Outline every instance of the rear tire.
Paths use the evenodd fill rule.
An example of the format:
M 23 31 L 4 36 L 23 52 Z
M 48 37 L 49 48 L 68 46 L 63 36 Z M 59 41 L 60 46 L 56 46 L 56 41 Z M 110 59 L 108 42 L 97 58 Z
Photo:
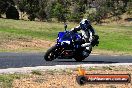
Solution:
M 55 59 L 56 57 L 55 53 L 56 47 L 57 46 L 53 46 L 49 49 L 48 49 L 44 56 L 44 59 L 47 61 L 51 61 Z
M 77 62 L 80 62 L 84 60 L 86 58 L 81 55 L 75 55 L 74 58 Z

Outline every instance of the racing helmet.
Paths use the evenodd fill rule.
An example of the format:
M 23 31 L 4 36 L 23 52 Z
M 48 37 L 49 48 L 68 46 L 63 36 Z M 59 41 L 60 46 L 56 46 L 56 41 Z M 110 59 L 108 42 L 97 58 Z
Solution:
M 84 30 L 88 29 L 88 28 L 90 25 L 90 21 L 87 19 L 82 19 L 80 23 L 80 26 L 82 30 Z

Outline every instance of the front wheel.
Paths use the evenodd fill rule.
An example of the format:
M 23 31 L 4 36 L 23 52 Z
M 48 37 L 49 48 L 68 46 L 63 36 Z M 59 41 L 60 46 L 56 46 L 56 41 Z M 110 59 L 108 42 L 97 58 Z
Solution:
M 55 59 L 56 57 L 55 50 L 57 49 L 56 46 L 53 46 L 49 49 L 48 49 L 44 56 L 44 59 L 47 61 L 51 61 Z

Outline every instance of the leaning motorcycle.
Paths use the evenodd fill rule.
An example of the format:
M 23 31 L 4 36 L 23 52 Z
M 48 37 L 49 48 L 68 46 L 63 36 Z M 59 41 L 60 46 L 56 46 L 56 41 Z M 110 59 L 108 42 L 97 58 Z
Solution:
M 82 35 L 79 33 L 74 33 L 70 31 L 67 30 L 67 25 L 65 25 L 65 31 L 61 32 L 58 33 L 58 37 L 55 45 L 48 49 L 44 56 L 44 59 L 47 61 L 51 61 L 57 58 L 60 59 L 70 59 L 74 58 L 75 60 L 79 62 L 83 60 L 88 57 L 92 50 L 91 48 L 90 51 L 89 50 L 88 55 L 85 55 L 84 53 L 86 49 L 86 47 L 81 47 L 81 45 L 85 43 L 85 40 L 84 40 Z M 94 35 L 93 37 L 93 41 L 91 43 L 89 47 L 91 47 L 98 46 L 99 42 L 99 37 L 98 35 Z

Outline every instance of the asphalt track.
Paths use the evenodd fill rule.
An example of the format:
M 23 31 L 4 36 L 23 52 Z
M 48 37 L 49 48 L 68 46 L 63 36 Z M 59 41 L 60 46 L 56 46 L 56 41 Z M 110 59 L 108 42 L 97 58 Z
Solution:
M 51 67 L 49 66 L 64 65 L 72 65 L 87 64 L 94 64 L 92 65 L 101 64 L 107 64 L 120 63 L 120 64 L 127 63 L 131 63 L 132 65 L 132 56 L 120 56 L 112 55 L 114 56 L 106 55 L 91 55 L 83 61 L 81 62 L 77 62 L 73 59 L 57 59 L 53 61 L 49 62 L 46 62 L 43 57 L 44 53 L 0 53 L 0 69 L 3 70 L 1 69 L 14 68 L 30 67 L 44 66 L 48 66 Z

